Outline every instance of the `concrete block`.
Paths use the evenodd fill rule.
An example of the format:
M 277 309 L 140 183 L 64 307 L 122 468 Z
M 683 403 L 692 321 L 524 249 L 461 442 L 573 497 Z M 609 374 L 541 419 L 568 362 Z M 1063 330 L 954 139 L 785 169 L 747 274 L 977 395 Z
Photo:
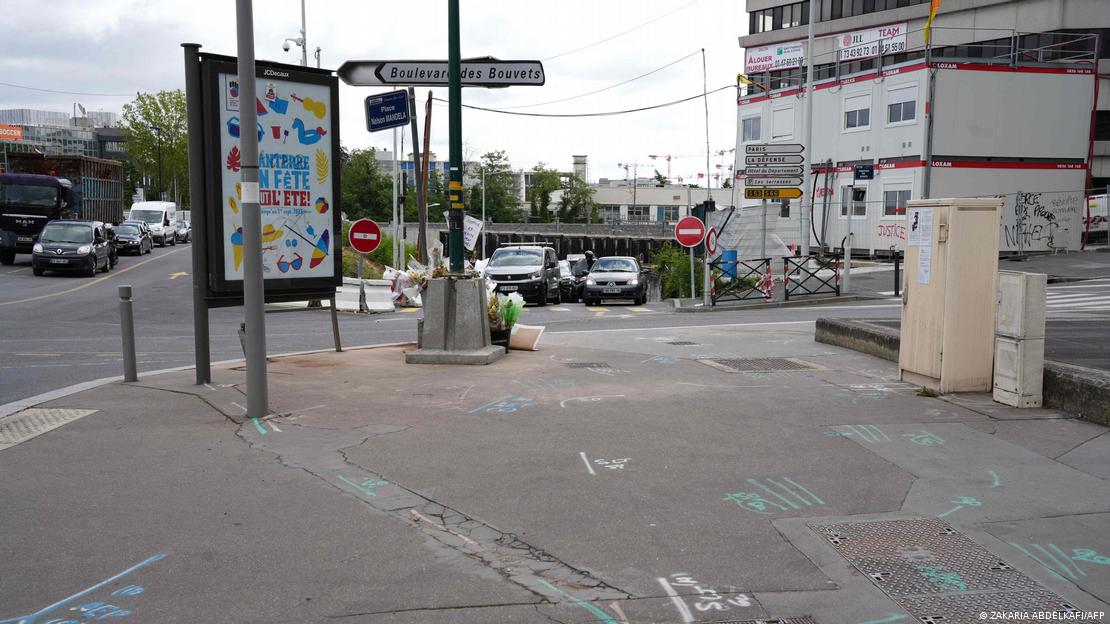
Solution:
M 488 321 L 486 291 L 482 280 L 448 277 L 429 280 L 428 286 L 423 296 L 424 306 L 424 317 L 419 329 L 419 349 L 406 353 L 406 362 L 412 364 L 489 364 L 504 355 L 504 349 L 491 343 Z
M 505 354 L 504 347 L 491 345 L 483 348 L 462 351 L 456 350 L 450 351 L 424 348 L 404 353 L 406 364 L 476 365 L 484 365 L 493 363 Z
M 1044 404 L 1048 407 L 1059 409 L 1089 421 L 1110 427 L 1110 371 L 1098 370 L 1059 362 L 1045 361 L 1043 387 Z
M 841 319 L 818 318 L 816 322 L 815 341 L 851 349 L 894 362 L 898 361 L 900 342 L 900 334 L 898 330 L 864 321 Z

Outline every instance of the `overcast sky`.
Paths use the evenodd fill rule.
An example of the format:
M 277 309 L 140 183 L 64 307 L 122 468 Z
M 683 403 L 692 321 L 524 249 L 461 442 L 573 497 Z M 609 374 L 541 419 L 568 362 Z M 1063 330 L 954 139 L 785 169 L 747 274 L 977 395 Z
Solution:
M 736 38 L 747 30 L 741 1 L 733 0 L 562 0 L 554 2 L 463 0 L 461 11 L 462 57 L 491 55 L 503 59 L 545 59 L 546 86 L 489 90 L 464 88 L 463 103 L 498 108 L 552 101 L 601 89 L 654 70 L 705 48 L 709 90 L 732 84 L 744 61 Z M 230 0 L 0 0 L 4 8 L 5 53 L 0 59 L 0 81 L 44 89 L 97 95 L 56 94 L 0 85 L 0 108 L 39 108 L 69 112 L 76 101 L 90 110 L 119 111 L 133 92 L 183 88 L 181 41 L 201 43 L 205 52 L 235 54 L 235 4 Z M 592 177 L 624 178 L 618 163 L 640 163 L 640 176 L 650 175 L 653 166 L 666 173 L 666 162 L 648 155 L 673 154 L 672 175 L 689 178 L 705 170 L 706 135 L 704 103 L 700 99 L 661 109 L 612 117 L 568 119 L 518 117 L 464 109 L 463 132 L 469 155 L 503 148 L 516 168 L 530 168 L 539 161 L 569 171 L 572 154 L 588 154 Z M 322 46 L 322 67 L 335 69 L 347 59 L 446 59 L 446 0 L 369 1 L 365 0 L 306 0 L 309 51 Z M 516 110 L 553 113 L 600 112 L 642 107 L 701 94 L 703 81 L 701 54 L 697 54 L 647 77 L 602 93 L 565 102 Z M 299 48 L 282 52 L 282 39 L 296 36 L 300 26 L 300 0 L 265 0 L 254 3 L 257 58 L 299 64 Z M 348 147 L 390 147 L 391 133 L 368 134 L 361 102 L 366 95 L 387 89 L 347 87 L 341 83 L 341 142 Z M 716 152 L 735 147 L 735 91 L 730 89 L 708 96 L 711 172 L 722 160 Z M 433 111 L 431 148 L 441 158 L 447 158 L 447 108 L 438 104 Z M 427 88 L 418 89 L 421 133 Z M 571 54 L 563 53 L 615 37 Z M 436 96 L 446 99 L 446 89 L 436 89 Z M 406 136 L 405 154 L 411 151 L 411 140 Z M 388 7 L 406 10 L 391 14 Z

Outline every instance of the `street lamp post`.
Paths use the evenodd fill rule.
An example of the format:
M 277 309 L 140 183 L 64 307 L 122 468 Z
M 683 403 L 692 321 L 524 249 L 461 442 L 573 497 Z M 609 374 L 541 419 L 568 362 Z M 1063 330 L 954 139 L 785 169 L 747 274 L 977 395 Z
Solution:
M 301 0 L 301 17 L 302 25 L 300 31 L 300 37 L 294 38 L 286 38 L 283 43 L 284 50 L 288 52 L 290 42 L 302 48 L 302 60 L 301 64 L 304 68 L 308 66 L 308 58 L 306 32 L 306 17 L 305 0 Z M 319 55 L 320 49 L 317 48 L 315 54 L 317 61 L 317 65 L 319 68 Z
M 159 192 L 158 199 L 161 200 L 164 193 L 163 180 L 162 151 L 163 131 L 161 127 L 153 124 L 148 124 L 151 130 L 155 132 L 158 138 L 157 145 L 158 177 L 158 186 Z

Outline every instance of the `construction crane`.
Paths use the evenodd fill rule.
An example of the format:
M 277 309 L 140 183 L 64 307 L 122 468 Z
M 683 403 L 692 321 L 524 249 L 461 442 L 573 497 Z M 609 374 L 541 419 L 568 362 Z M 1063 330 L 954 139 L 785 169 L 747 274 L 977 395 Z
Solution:
M 670 154 L 659 155 L 651 154 L 647 156 L 654 161 L 658 158 L 663 157 L 666 162 L 667 174 L 666 176 L 668 185 L 671 181 L 671 162 L 674 156 Z

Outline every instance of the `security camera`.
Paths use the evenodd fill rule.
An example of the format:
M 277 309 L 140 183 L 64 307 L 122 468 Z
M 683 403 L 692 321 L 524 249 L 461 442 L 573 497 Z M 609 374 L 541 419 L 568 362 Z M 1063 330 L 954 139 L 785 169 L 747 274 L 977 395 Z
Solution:
M 288 41 L 284 41 L 282 46 L 283 50 L 287 52 L 290 50 L 290 45 Z

